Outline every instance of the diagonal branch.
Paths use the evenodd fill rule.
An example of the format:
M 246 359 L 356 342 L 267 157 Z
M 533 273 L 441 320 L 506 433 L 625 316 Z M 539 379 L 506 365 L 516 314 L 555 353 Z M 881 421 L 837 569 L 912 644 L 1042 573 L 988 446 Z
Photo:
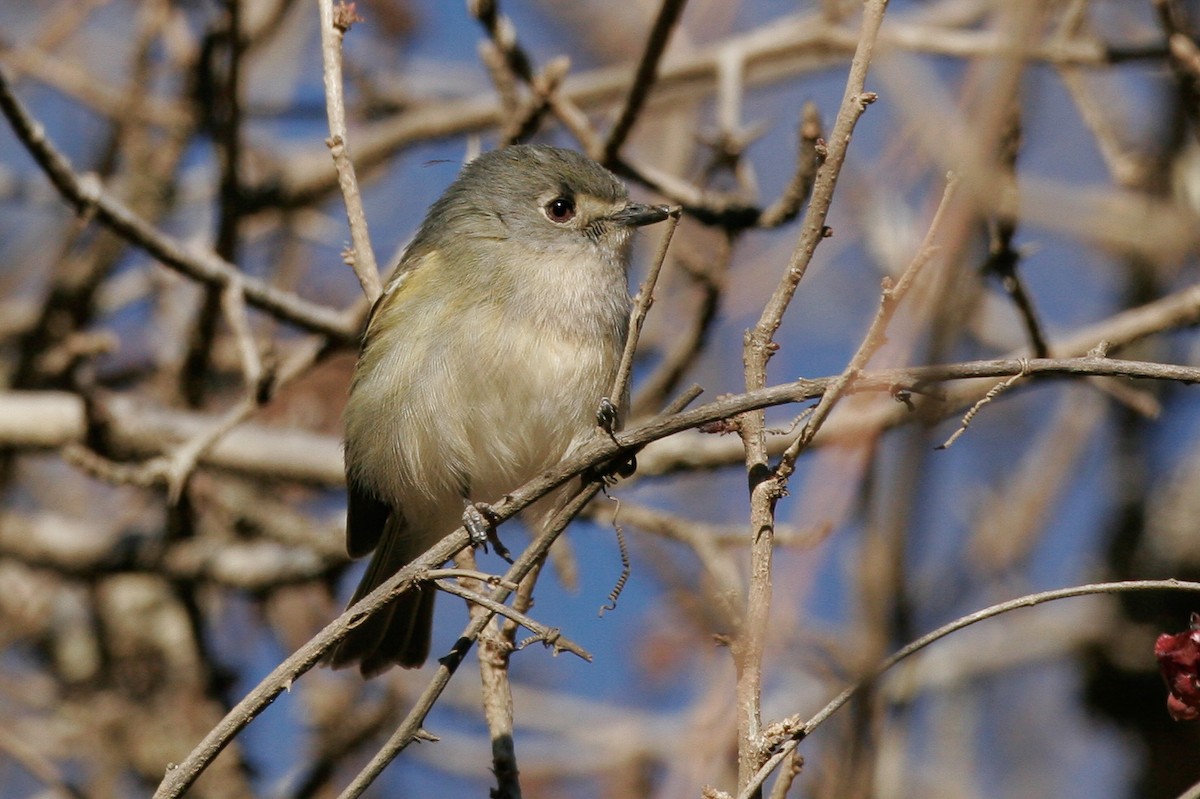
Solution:
M 663 0 L 638 66 L 623 108 L 604 145 L 602 163 L 609 164 L 616 160 L 619 152 L 637 120 L 656 80 L 660 60 L 670 40 L 671 35 L 686 5 L 686 0 Z
M 81 215 L 90 215 L 130 243 L 144 250 L 165 265 L 205 285 L 223 288 L 239 280 L 247 302 L 273 316 L 307 330 L 324 334 L 340 342 L 350 343 L 357 337 L 357 325 L 350 322 L 338 311 L 309 301 L 250 276 L 242 275 L 235 267 L 209 251 L 191 251 L 183 243 L 159 230 L 104 190 L 94 177 L 77 175 L 66 157 L 49 141 L 41 124 L 36 121 L 13 93 L 5 71 L 0 68 L 0 109 L 8 119 L 16 135 L 65 200 Z

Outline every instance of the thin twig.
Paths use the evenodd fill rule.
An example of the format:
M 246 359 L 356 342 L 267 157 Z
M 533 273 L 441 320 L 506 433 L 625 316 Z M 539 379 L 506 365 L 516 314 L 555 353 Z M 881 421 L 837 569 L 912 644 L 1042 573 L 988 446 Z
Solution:
M 1188 384 L 1200 383 L 1200 367 L 1093 357 L 1024 360 L 1013 358 L 865 372 L 852 384 L 852 393 L 879 392 L 894 394 L 898 386 L 923 387 L 942 382 L 1021 375 L 1052 377 L 1096 376 L 1173 381 Z M 749 411 L 818 399 L 837 380 L 837 376 L 793 381 L 719 399 L 686 412 L 672 410 L 615 434 L 616 442 L 603 435 L 608 447 L 582 448 L 579 462 L 573 459 L 561 467 L 587 469 L 625 450 L 636 449 L 683 431 L 730 419 Z M 273 432 L 263 428 L 249 428 L 226 448 L 219 443 L 201 462 L 249 474 L 338 486 L 342 477 L 338 439 Z M 20 448 L 62 447 L 85 438 L 84 410 L 78 398 L 57 392 L 0 392 L 0 444 Z M 208 429 L 219 416 L 191 414 L 166 414 L 160 410 L 119 401 L 110 435 L 120 446 L 155 452 L 174 428 Z M 945 401 L 944 415 L 975 400 L 979 389 L 971 388 Z M 871 418 L 868 423 L 886 427 L 891 421 Z M 899 419 L 911 418 L 911 413 L 901 406 Z M 546 475 L 545 479 L 561 482 L 557 471 Z M 154 422 L 144 430 L 139 427 L 148 417 Z M 307 459 L 315 449 L 325 453 L 314 459 Z M 1173 296 L 1167 306 L 1177 304 L 1181 298 Z M 708 468 L 730 462 L 700 464 Z M 280 453 L 268 452 L 272 446 L 280 447 Z M 585 451 L 595 459 L 583 458 Z
M 181 796 L 232 738 L 348 633 L 349 629 L 396 598 L 470 542 L 466 530 L 460 527 L 350 608 L 277 667 L 246 695 L 183 761 L 168 772 L 156 792 L 156 799 Z M 832 378 L 825 381 L 802 381 L 716 401 L 692 410 L 669 413 L 630 430 L 615 432 L 613 437 L 595 436 L 554 468 L 509 494 L 490 508 L 498 522 L 505 521 L 571 478 L 614 457 L 619 452 L 694 426 L 774 404 L 817 397 L 830 384 Z M 856 390 L 889 390 L 897 384 L 1019 374 L 1108 374 L 1200 383 L 1200 368 L 1096 358 L 992 361 L 887 371 L 865 376 L 855 383 Z M 523 552 L 504 576 L 505 584 L 519 581 L 548 550 L 566 522 L 600 491 L 594 482 L 576 494 L 547 530 Z M 443 663 L 428 691 L 439 695 L 466 650 L 455 649 Z M 414 709 L 418 717 L 404 729 L 411 740 L 436 696 L 431 695 Z M 508 589 L 501 585 L 490 597 L 499 603 L 507 599 Z M 463 632 L 466 647 L 479 630 L 473 625 Z
M 243 398 L 227 410 L 213 418 L 184 440 L 162 455 L 136 465 L 115 463 L 83 447 L 72 445 L 64 451 L 64 457 L 95 476 L 117 484 L 150 485 L 161 483 L 167 485 L 169 502 L 177 502 L 188 479 L 202 459 L 231 431 L 240 425 L 282 388 L 307 371 L 323 353 L 319 342 L 309 341 L 303 346 L 297 347 L 276 373 L 270 387 L 266 386 L 255 348 L 251 339 L 241 345 L 254 353 L 243 368 L 248 380 Z M 249 337 L 249 331 L 243 321 L 230 323 Z M 230 309 L 235 318 L 239 304 L 233 300 Z M 235 289 L 224 296 L 240 296 Z
M 756 223 L 759 227 L 772 228 L 788 223 L 797 216 L 802 204 L 812 190 L 816 173 L 827 151 L 822 142 L 822 122 L 819 110 L 815 103 L 809 101 L 804 104 L 798 134 L 796 166 L 792 180 L 778 199 L 762 211 Z
M 686 0 L 663 0 L 645 46 L 622 110 L 604 145 L 602 163 L 608 164 L 614 162 L 639 116 L 657 77 L 659 62 L 670 40 L 671 35 L 686 5 Z
M 792 785 L 803 769 L 804 759 L 796 750 L 792 749 L 785 753 L 785 764 L 780 775 L 771 790 L 770 799 L 786 799 Z
M 1045 334 L 1031 294 L 1028 290 L 1019 268 L 1022 254 L 1014 245 L 1019 220 L 1013 209 L 999 208 L 988 218 L 989 238 L 989 253 L 984 265 L 985 273 L 995 274 L 1000 280 L 1001 285 L 1012 301 L 1023 323 L 1030 342 L 1031 354 L 1035 357 L 1048 357 L 1050 353 Z M 1023 124 L 1019 100 L 1015 98 L 1002 120 L 1000 134 L 997 142 L 996 191 L 1015 196 L 1017 192 L 1017 165 L 1022 139 Z
M 668 395 L 679 383 L 703 350 L 715 321 L 733 251 L 732 242 L 729 236 L 722 235 L 714 253 L 709 254 L 707 265 L 691 264 L 692 256 L 677 253 L 674 257 L 681 270 L 699 289 L 701 295 L 689 317 L 686 330 L 677 336 L 649 375 L 645 375 L 639 380 L 638 389 L 631 402 L 630 414 L 634 417 L 656 413 Z
M 625 410 L 625 399 L 628 393 L 633 363 L 643 323 L 653 301 L 653 294 L 671 239 L 680 219 L 681 211 L 680 207 L 669 208 L 669 216 L 660 237 L 658 247 L 647 275 L 640 287 L 631 311 L 628 331 L 620 363 L 609 397 L 610 402 L 618 411 L 618 415 Z
M 532 60 L 517 40 L 515 28 L 510 19 L 500 13 L 497 0 L 468 0 L 468 10 L 481 24 L 506 60 L 512 73 L 528 84 L 532 81 L 535 71 Z
M 1025 377 L 1025 373 L 1023 372 L 1012 376 L 994 386 L 979 400 L 974 404 L 964 416 L 959 426 L 951 436 L 942 444 L 936 448 L 940 450 L 949 449 L 967 429 L 974 418 L 982 409 L 986 405 L 1002 393 L 1013 387 L 1018 381 Z
M 468 9 L 489 34 L 495 53 L 489 55 L 494 73 L 507 71 L 508 76 L 499 79 L 507 83 L 517 78 L 531 90 L 532 96 L 524 108 L 514 113 L 510 104 L 512 97 L 501 96 L 501 101 L 505 104 L 507 120 L 497 120 L 504 125 L 501 140 L 507 143 L 523 141 L 533 135 L 546 112 L 551 111 L 573 132 L 583 145 L 585 151 L 594 155 L 596 137 L 590 121 L 574 102 L 558 90 L 569 72 L 570 60 L 565 57 L 554 59 L 538 74 L 535 69 L 534 62 L 518 39 L 516 29 L 509 18 L 500 13 L 497 0 L 469 0 Z
M 425 577 L 430 580 L 439 580 L 453 578 L 467 578 L 489 586 L 503 586 L 514 592 L 518 587 L 516 583 L 506 583 L 501 576 L 469 568 L 441 568 L 429 570 Z
M 1113 582 L 1088 584 L 1030 594 L 1000 603 L 959 618 L 913 641 L 885 659 L 860 681 L 847 688 L 806 721 L 798 714 L 771 726 L 777 737 L 770 743 L 781 748 L 753 777 L 739 792 L 738 799 L 750 799 L 786 753 L 834 714 L 864 687 L 877 681 L 879 677 L 898 664 L 937 641 L 964 628 L 1009 612 L 1063 599 L 1093 595 L 1128 593 L 1147 591 L 1173 591 L 1200 592 L 1200 583 L 1169 579 Z
M 239 274 L 239 279 L 226 286 L 221 295 L 222 310 L 236 342 L 245 390 L 252 396 L 257 396 L 264 377 L 264 370 L 261 356 L 251 329 L 241 283 L 242 278 Z
M 854 379 L 886 341 L 886 331 L 900 304 L 920 274 L 936 253 L 935 240 L 955 195 L 958 179 L 954 174 L 948 176 L 941 200 L 927 231 L 923 242 L 913 259 L 895 284 L 887 278 L 875 316 L 865 337 L 843 372 L 822 398 L 797 437 L 786 449 L 776 469 L 776 474 L 783 479 L 790 477 L 799 454 L 806 449 Z
M 0 749 L 16 764 L 22 767 L 44 786 L 45 790 L 51 795 L 68 799 L 87 799 L 89 795 L 66 780 L 55 763 L 29 742 L 25 740 L 14 730 L 0 728 Z
M 235 338 L 241 363 L 244 383 L 244 396 L 240 402 L 222 415 L 222 419 L 209 430 L 185 442 L 166 458 L 150 462 L 148 466 L 161 468 L 161 475 L 167 486 L 168 503 L 178 503 L 188 479 L 195 469 L 201 455 L 208 450 L 222 437 L 248 417 L 266 398 L 263 394 L 264 375 L 262 361 L 249 324 L 242 286 L 241 275 L 219 292 L 220 307 Z
M 460 597 L 485 608 L 494 614 L 503 616 L 530 630 L 542 641 L 557 652 L 564 651 L 572 653 L 589 662 L 593 660 L 593 656 L 580 646 L 561 635 L 557 629 L 553 629 L 510 607 L 483 595 L 448 581 L 440 581 L 433 583 L 437 588 Z
M 480 672 L 482 707 L 492 748 L 492 770 L 497 786 L 491 793 L 496 799 L 520 799 L 522 794 L 514 734 L 515 730 L 515 710 L 509 668 L 511 657 L 516 649 L 515 636 L 519 626 L 516 622 L 495 618 L 481 628 L 476 649 Z M 531 606 L 531 590 L 542 567 L 538 564 L 519 584 L 513 584 L 512 610 L 523 613 Z M 466 549 L 456 559 L 456 563 L 474 564 L 474 552 Z M 487 611 L 485 606 L 468 602 L 468 612 L 473 617 Z M 464 587 L 469 586 L 470 580 L 463 580 Z
M 511 119 L 517 115 L 520 101 L 518 82 L 499 46 L 493 40 L 481 40 L 478 47 L 479 58 L 487 69 L 505 115 Z
M 342 45 L 344 36 L 354 22 L 361 21 L 353 13 L 353 4 L 348 6 L 340 0 L 335 10 L 332 0 L 318 0 L 322 49 L 324 86 L 330 135 L 326 142 L 335 167 L 347 214 L 353 250 L 345 255 L 345 259 L 354 271 L 369 302 L 374 302 L 382 292 L 380 277 L 368 230 L 368 225 L 350 149 L 346 119 L 342 72 Z

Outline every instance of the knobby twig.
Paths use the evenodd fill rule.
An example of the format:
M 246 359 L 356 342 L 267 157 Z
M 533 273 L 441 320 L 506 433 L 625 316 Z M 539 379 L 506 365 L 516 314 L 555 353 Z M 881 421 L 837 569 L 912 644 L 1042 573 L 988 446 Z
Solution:
M 487 573 L 472 567 L 452 568 L 431 569 L 426 575 L 426 579 L 434 581 L 452 578 L 465 578 L 489 586 L 505 586 L 511 591 L 516 591 L 519 586 L 515 583 L 507 583 L 498 575 Z
M 368 225 L 348 142 L 342 74 L 342 44 L 345 34 L 354 22 L 361 21 L 355 14 L 353 2 L 348 5 L 342 0 L 335 7 L 332 0 L 318 0 L 322 49 L 324 86 L 330 135 L 326 142 L 335 167 L 347 214 L 353 248 L 344 257 L 354 271 L 369 302 L 374 303 L 383 290 L 368 230 Z
M 739 421 L 739 432 L 746 450 L 745 461 L 751 483 L 751 574 L 745 617 L 731 647 L 737 673 L 738 745 L 738 785 L 743 787 L 767 757 L 762 747 L 761 712 L 762 666 L 771 596 L 771 569 L 775 504 L 783 493 L 783 482 L 769 478 L 764 417 L 760 411 L 743 416 Z M 745 385 L 748 392 L 766 386 L 766 365 L 774 349 L 772 339 L 821 239 L 827 235 L 825 221 L 855 125 L 875 95 L 864 91 L 865 79 L 888 0 L 870 0 L 865 4 L 860 35 L 850 67 L 845 93 L 834 124 L 825 159 L 816 174 L 812 197 L 802 223 L 800 236 L 785 273 L 764 308 L 757 325 L 747 334 L 744 345 Z
M 812 190 L 817 170 L 828 151 L 822 143 L 822 122 L 819 110 L 815 103 L 808 101 L 803 107 L 798 134 L 796 168 L 792 180 L 779 198 L 762 212 L 756 223 L 759 227 L 768 228 L 778 227 L 791 221 L 798 215 L 801 205 Z
M 492 747 L 492 770 L 496 780 L 496 788 L 492 793 L 498 799 L 521 799 L 520 772 L 517 760 L 514 735 L 515 728 L 513 695 L 508 670 L 511 654 L 515 651 L 514 638 L 518 623 L 497 625 L 494 621 L 483 627 L 478 638 L 477 657 L 479 663 L 483 711 Z M 519 584 L 510 584 L 512 592 L 517 594 L 512 610 L 522 611 L 528 609 L 529 603 L 522 600 L 528 597 L 526 586 L 541 569 L 536 567 L 531 575 Z M 474 566 L 474 551 L 465 550 L 456 557 L 456 563 Z M 468 613 L 473 617 L 484 612 L 486 607 L 468 601 Z M 464 587 L 469 587 L 475 583 L 470 577 L 459 579 Z

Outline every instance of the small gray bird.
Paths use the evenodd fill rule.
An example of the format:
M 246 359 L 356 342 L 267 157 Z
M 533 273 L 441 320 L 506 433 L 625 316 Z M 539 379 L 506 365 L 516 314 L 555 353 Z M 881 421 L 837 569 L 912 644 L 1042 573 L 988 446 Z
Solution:
M 351 603 L 356 602 L 461 524 L 466 501 L 494 502 L 558 461 L 592 434 L 600 401 L 611 389 L 627 330 L 629 303 L 626 275 L 632 228 L 666 219 L 668 208 L 632 204 L 622 183 L 600 164 L 570 150 L 523 144 L 490 152 L 473 160 L 432 207 L 370 315 L 345 414 L 345 465 L 348 490 L 347 549 L 352 558 L 374 553 Z M 366 677 L 396 665 L 418 668 L 428 657 L 435 589 L 426 587 L 409 592 L 350 632 L 327 658 L 335 668 L 357 663 Z M 553 510 L 553 494 L 533 508 L 537 518 Z

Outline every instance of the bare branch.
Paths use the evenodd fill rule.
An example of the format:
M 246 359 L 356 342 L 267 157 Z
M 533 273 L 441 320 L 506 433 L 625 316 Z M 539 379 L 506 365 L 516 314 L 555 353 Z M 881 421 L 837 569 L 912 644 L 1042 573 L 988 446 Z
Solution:
M 952 633 L 982 621 L 1013 611 L 1057 600 L 1091 595 L 1165 591 L 1200 592 L 1200 583 L 1170 579 L 1166 580 L 1145 580 L 1089 584 L 1031 594 L 997 604 L 957 619 L 913 641 L 884 660 L 859 682 L 847 688 L 807 721 L 797 715 L 771 725 L 772 742 L 777 752 L 752 778 L 740 791 L 737 799 L 750 799 L 774 769 L 795 746 L 840 709 L 865 686 L 871 684 L 893 667 L 930 645 Z
M 141 248 L 167 266 L 206 285 L 224 287 L 240 279 L 248 303 L 286 321 L 308 330 L 325 334 L 338 341 L 350 342 L 357 336 L 357 329 L 346 321 L 343 315 L 324 306 L 314 304 L 295 295 L 272 287 L 252 277 L 239 275 L 238 270 L 209 251 L 190 252 L 186 246 L 155 228 L 105 191 L 94 176 L 77 176 L 66 159 L 48 140 L 41 125 L 34 120 L 13 93 L 5 71 L 0 68 L 0 108 L 8 119 L 18 137 L 64 198 L 80 214 L 90 215 L 134 245 Z
M 602 163 L 614 163 L 622 147 L 638 118 L 657 77 L 659 63 L 670 39 L 671 34 L 686 5 L 686 0 L 663 0 L 660 7 L 632 81 L 631 88 L 621 112 L 604 145 Z
M 373 303 L 382 292 L 380 277 L 369 235 L 368 226 L 350 150 L 346 120 L 341 63 L 342 40 L 354 21 L 359 21 L 353 11 L 353 4 L 347 6 L 343 0 L 339 0 L 336 11 L 332 0 L 319 0 L 320 25 L 326 104 L 330 135 L 326 142 L 333 160 L 346 209 L 353 247 L 346 259 L 358 278 L 368 302 Z

